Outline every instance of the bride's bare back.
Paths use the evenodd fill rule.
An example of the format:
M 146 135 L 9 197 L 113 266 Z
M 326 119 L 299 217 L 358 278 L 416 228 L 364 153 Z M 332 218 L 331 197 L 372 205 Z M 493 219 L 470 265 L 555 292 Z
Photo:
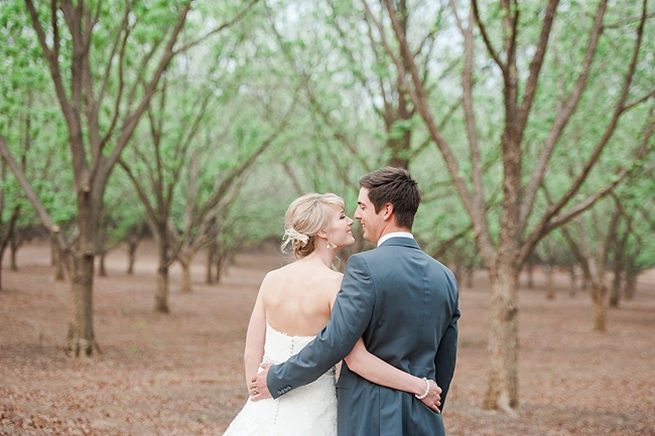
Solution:
M 341 284 L 342 274 L 327 268 L 324 264 L 307 259 L 303 259 L 268 273 L 261 286 L 261 291 L 266 320 L 274 329 L 292 336 L 314 336 L 326 325 L 331 313 L 331 307 Z

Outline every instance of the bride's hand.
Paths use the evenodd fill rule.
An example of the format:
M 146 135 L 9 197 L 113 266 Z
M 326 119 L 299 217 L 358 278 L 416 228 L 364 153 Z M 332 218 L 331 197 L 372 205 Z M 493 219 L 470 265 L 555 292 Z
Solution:
M 426 406 L 438 413 L 440 413 L 439 407 L 441 404 L 441 398 L 440 393 L 441 395 L 442 390 L 437 384 L 434 380 L 429 380 L 429 392 L 427 396 L 421 400 Z
M 271 398 L 271 395 L 268 389 L 266 381 L 267 374 L 269 369 L 272 365 L 269 363 L 264 363 L 260 365 L 260 366 L 256 375 L 253 377 L 249 386 L 249 394 L 252 401 L 256 401 L 267 398 Z

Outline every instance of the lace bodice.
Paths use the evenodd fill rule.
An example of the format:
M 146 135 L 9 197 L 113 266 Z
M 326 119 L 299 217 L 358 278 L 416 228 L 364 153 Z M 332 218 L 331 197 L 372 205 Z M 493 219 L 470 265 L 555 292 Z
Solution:
M 336 398 L 334 368 L 310 384 L 297 388 L 274 400 L 270 399 L 253 402 L 249 399 L 225 433 L 226 436 L 308 436 L 336 436 Z M 300 352 L 315 336 L 291 336 L 278 331 L 267 323 L 263 362 L 277 364 Z
M 263 362 L 276 364 L 284 361 L 298 352 L 314 339 L 315 336 L 291 336 L 277 330 L 267 323 L 266 326 L 266 333 Z

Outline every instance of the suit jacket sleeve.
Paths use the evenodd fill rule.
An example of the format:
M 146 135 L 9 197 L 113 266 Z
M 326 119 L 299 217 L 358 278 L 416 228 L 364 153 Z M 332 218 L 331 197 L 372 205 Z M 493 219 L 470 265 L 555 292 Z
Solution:
M 457 348 L 458 332 L 457 322 L 461 315 L 458 305 L 458 291 L 456 282 L 451 273 L 447 276 L 450 280 L 449 287 L 453 293 L 453 299 L 451 303 L 454 308 L 451 319 L 441 340 L 435 357 L 436 379 L 438 386 L 442 389 L 441 398 L 441 409 L 443 412 L 443 407 L 455 369 Z
M 358 255 L 354 255 L 348 260 L 341 287 L 334 304 L 330 320 L 314 340 L 305 347 L 297 354 L 280 364 L 270 367 L 267 377 L 267 386 L 274 399 L 295 388 L 312 382 L 327 371 L 350 352 L 357 340 L 361 337 L 371 318 L 375 299 L 375 289 L 366 264 Z

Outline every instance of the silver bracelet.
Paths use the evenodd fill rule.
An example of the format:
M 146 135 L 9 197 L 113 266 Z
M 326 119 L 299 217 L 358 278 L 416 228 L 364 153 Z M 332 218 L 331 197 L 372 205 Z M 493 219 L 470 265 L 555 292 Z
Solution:
M 422 400 L 427 397 L 430 391 L 430 387 L 429 382 L 427 378 L 423 377 L 423 381 L 424 380 L 426 384 L 426 388 L 425 392 L 421 395 L 420 396 L 415 394 L 415 397 L 420 400 Z

